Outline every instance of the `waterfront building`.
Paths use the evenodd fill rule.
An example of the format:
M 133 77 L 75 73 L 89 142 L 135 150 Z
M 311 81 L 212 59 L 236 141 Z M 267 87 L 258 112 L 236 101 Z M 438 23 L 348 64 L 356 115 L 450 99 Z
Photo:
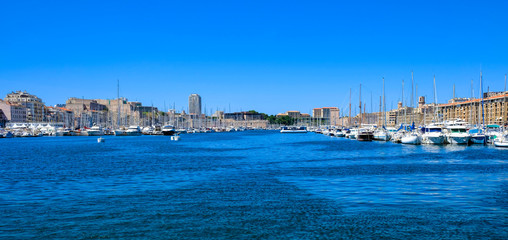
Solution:
M 77 98 L 71 97 L 66 102 L 66 109 L 68 109 L 74 113 L 74 119 L 75 121 L 74 126 L 79 127 L 90 127 L 94 125 L 99 125 L 103 126 L 107 125 L 107 113 L 108 109 L 105 105 L 101 104 L 96 100 L 92 99 Z
M 242 112 L 226 113 L 224 115 L 224 119 L 228 119 L 238 121 L 243 121 L 260 120 L 264 120 L 263 116 L 259 113 L 249 112 L 244 112 L 246 111 Z
M 328 125 L 340 125 L 342 121 L 341 122 L 340 115 L 340 110 L 336 107 L 324 107 L 320 108 L 314 108 L 313 111 L 313 118 L 319 119 L 323 119 L 324 123 Z
M 12 103 L 17 104 L 23 105 L 26 109 L 26 122 L 42 122 L 44 119 L 44 104 L 40 98 L 25 91 L 17 91 L 9 93 L 5 98 L 4 101 Z
M 3 128 L 4 128 L 7 122 L 7 118 L 5 114 L 4 114 L 2 109 L 0 109 L 0 127 Z
M 201 97 L 197 94 L 191 94 L 189 97 L 189 114 L 191 115 L 195 115 L 200 116 L 201 114 Z
M 15 103 L 0 100 L 0 110 L 1 110 L 6 122 L 11 122 L 22 123 L 27 122 L 27 108 L 23 105 Z
M 46 110 L 46 122 L 53 123 L 63 123 L 63 127 L 67 128 L 68 127 L 74 127 L 74 114 L 72 110 L 66 108 L 60 107 L 54 106 L 56 107 L 47 107 Z

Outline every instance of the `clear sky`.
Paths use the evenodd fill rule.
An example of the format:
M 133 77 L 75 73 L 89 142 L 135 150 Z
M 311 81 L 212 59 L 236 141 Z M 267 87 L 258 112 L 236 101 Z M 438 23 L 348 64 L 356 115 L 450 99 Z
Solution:
M 471 97 L 471 80 L 474 80 L 475 96 L 478 96 L 479 74 L 483 69 L 484 90 L 504 91 L 504 76 L 508 71 L 508 1 L 225 1 L 4 1 L 0 8 L 0 99 L 12 90 L 26 90 L 41 97 L 48 106 L 63 102 L 69 97 L 102 98 L 116 98 L 117 79 L 120 79 L 120 95 L 149 105 L 153 104 L 163 110 L 174 104 L 179 111 L 188 107 L 188 96 L 192 93 L 200 94 L 208 113 L 213 109 L 237 111 L 253 109 L 271 114 L 292 110 L 307 112 L 316 107 L 337 106 L 347 112 L 350 87 L 353 93 L 353 105 L 358 105 L 359 84 L 362 84 L 362 97 L 370 112 L 372 94 L 373 110 L 379 110 L 379 97 L 382 93 L 382 76 L 386 79 L 387 108 L 394 107 L 401 98 L 401 80 L 405 80 L 405 102 L 411 96 L 411 70 L 418 86 L 417 93 L 432 101 L 433 95 L 432 76 L 436 75 L 438 102 L 444 102 L 453 96 L 452 88 L 456 84 L 456 96 Z

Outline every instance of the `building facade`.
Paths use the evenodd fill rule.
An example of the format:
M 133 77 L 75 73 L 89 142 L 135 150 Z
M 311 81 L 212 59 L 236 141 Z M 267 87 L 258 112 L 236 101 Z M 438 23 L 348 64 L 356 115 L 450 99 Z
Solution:
M 5 117 L 6 122 L 22 123 L 27 122 L 27 109 L 24 105 L 9 102 L 3 101 L 0 100 L 0 109 Z
M 41 99 L 34 95 L 30 94 L 25 91 L 17 91 L 9 93 L 5 98 L 4 101 L 16 104 L 23 105 L 26 109 L 26 122 L 42 122 L 44 119 L 44 104 Z
M 197 94 L 191 94 L 189 97 L 189 114 L 191 115 L 195 115 L 200 116 L 201 114 L 201 97 Z

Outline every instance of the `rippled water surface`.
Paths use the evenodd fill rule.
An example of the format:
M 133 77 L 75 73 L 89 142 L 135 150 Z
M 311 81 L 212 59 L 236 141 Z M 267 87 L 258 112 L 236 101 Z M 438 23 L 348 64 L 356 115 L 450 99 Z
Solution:
M 104 144 L 98 144 L 95 137 L 55 137 L 0 139 L 0 239 L 50 238 L 77 239 L 84 238 L 235 239 L 313 239 L 317 238 L 346 239 L 354 238 L 429 239 L 508 239 L 508 150 L 481 146 L 410 146 L 388 143 L 372 142 L 368 143 L 328 137 L 316 134 L 281 134 L 275 131 L 249 131 L 245 132 L 182 135 L 181 142 L 172 142 L 165 136 L 121 137 L 107 136 Z

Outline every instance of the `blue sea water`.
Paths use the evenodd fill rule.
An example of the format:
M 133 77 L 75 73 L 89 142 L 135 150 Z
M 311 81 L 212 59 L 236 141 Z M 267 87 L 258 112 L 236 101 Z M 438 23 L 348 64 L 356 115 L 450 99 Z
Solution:
M 0 239 L 126 239 L 139 238 L 162 239 L 463 239 L 508 239 L 508 150 L 482 146 L 410 146 L 390 143 L 354 141 L 315 134 L 281 134 L 275 131 L 247 131 L 243 132 L 182 135 L 180 142 L 174 142 L 163 136 L 120 137 L 106 136 L 106 142 L 98 144 L 95 137 L 55 137 L 0 139 Z

